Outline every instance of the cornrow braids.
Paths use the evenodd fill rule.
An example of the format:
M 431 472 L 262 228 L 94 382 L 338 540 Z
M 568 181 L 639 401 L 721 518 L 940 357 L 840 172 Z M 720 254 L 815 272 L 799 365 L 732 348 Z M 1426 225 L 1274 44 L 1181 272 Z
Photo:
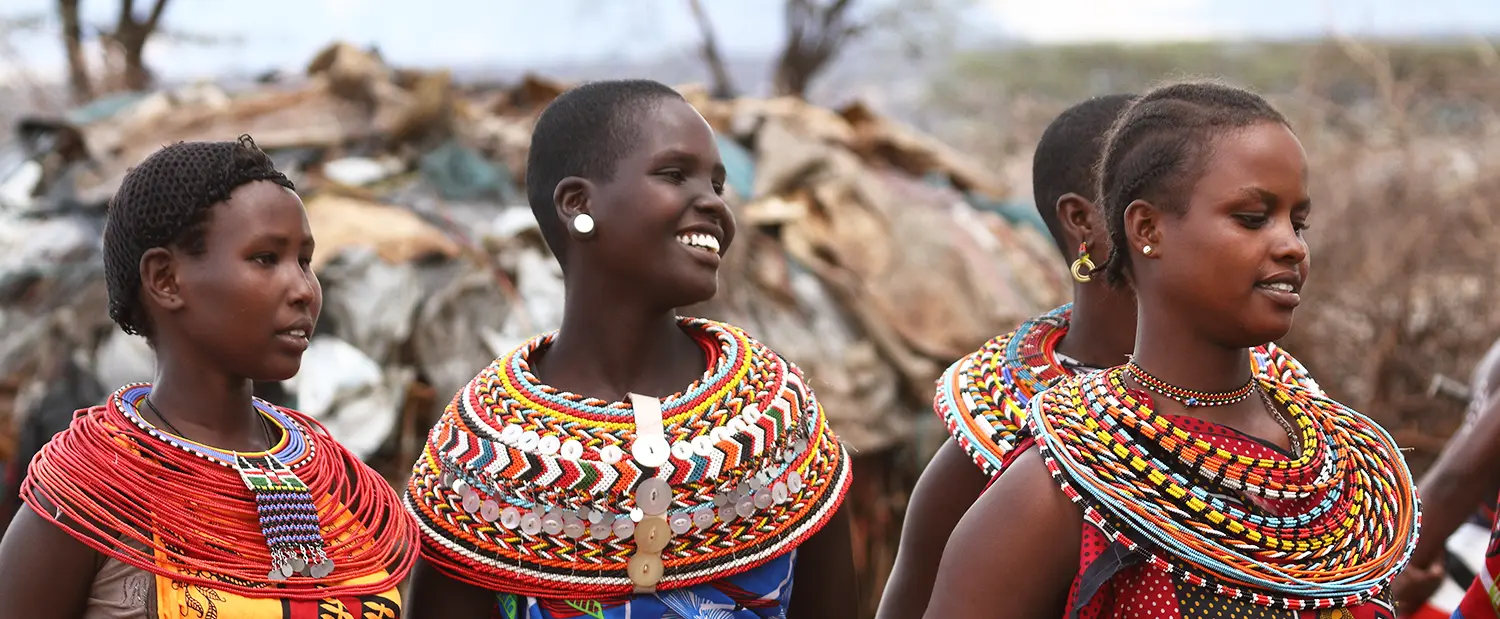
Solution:
M 1125 209 L 1135 200 L 1145 200 L 1167 212 L 1177 214 L 1185 212 L 1190 191 L 1205 171 L 1212 154 L 1213 140 L 1232 130 L 1263 123 L 1278 123 L 1290 127 L 1286 119 L 1258 94 L 1218 81 L 1191 81 L 1158 86 L 1132 103 L 1116 121 L 1105 140 L 1098 173 L 1097 205 L 1104 217 L 1112 246 L 1110 256 L 1101 267 L 1111 285 L 1126 286 L 1131 259 L 1124 221 Z
M 108 206 L 102 241 L 110 317 L 125 333 L 152 338 L 152 328 L 141 299 L 140 260 L 149 249 L 171 246 L 194 256 L 203 254 L 207 224 L 214 205 L 227 201 L 234 190 L 248 183 L 265 180 L 295 191 L 294 184 L 275 168 L 269 156 L 257 147 L 250 135 L 242 135 L 235 141 L 211 142 L 179 142 L 162 148 L 128 171 Z

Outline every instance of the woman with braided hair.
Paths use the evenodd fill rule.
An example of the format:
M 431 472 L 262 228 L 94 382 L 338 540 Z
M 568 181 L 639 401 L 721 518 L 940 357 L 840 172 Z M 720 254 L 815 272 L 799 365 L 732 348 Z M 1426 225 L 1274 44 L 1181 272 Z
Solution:
M 34 457 L 21 493 L 25 503 L 0 545 L 0 617 L 134 619 L 213 617 L 220 619 L 287 619 L 333 617 L 398 617 L 401 609 L 397 587 L 409 571 L 416 552 L 415 525 L 406 516 L 392 487 L 305 415 L 253 398 L 252 381 L 283 381 L 296 375 L 320 313 L 321 288 L 309 265 L 314 246 L 306 212 L 291 183 L 247 135 L 237 141 L 177 143 L 163 148 L 129 171 L 108 209 L 103 239 L 110 316 L 125 332 L 145 337 L 155 353 L 157 371 L 153 383 L 125 385 L 98 407 L 84 410 Z
M 1140 97 L 1118 118 L 1103 145 L 1097 196 L 1113 248 L 1101 271 L 1110 284 L 1134 288 L 1138 309 L 1134 355 L 1123 365 L 1064 378 L 1030 401 L 1025 435 L 1011 452 L 1005 470 L 958 524 L 945 550 L 927 617 L 951 619 L 1023 617 L 1152 618 L 1244 617 L 1375 619 L 1393 617 L 1387 586 L 1406 563 L 1416 538 L 1418 510 L 1410 474 L 1391 437 L 1368 418 L 1290 379 L 1254 373 L 1249 350 L 1287 334 L 1310 263 L 1302 233 L 1311 210 L 1304 151 L 1285 119 L 1260 96 L 1212 81 L 1164 85 Z
M 711 126 L 676 90 L 646 79 L 590 82 L 559 95 L 540 115 L 532 136 L 526 178 L 530 204 L 544 238 L 561 265 L 566 289 L 563 324 L 495 360 L 456 395 L 432 431 L 407 488 L 406 503 L 423 530 L 422 560 L 414 572 L 410 600 L 412 619 L 710 618 L 731 619 L 854 617 L 857 613 L 849 525 L 839 508 L 851 481 L 849 461 L 806 380 L 794 365 L 734 325 L 679 316 L 676 309 L 702 303 L 716 294 L 719 260 L 735 238 L 735 221 L 722 198 L 726 174 Z

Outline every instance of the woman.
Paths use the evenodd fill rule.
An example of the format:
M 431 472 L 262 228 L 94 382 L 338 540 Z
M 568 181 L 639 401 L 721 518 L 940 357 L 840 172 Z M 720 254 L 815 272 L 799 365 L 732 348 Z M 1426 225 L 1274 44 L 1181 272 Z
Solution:
M 715 295 L 720 257 L 734 239 L 735 223 L 721 196 L 726 175 L 710 126 L 676 91 L 653 81 L 629 80 L 588 83 L 558 96 L 539 117 L 532 137 L 527 174 L 530 202 L 545 239 L 562 266 L 566 290 L 563 325 L 495 361 L 458 393 L 432 432 L 408 486 L 407 504 L 424 532 L 423 557 L 414 574 L 410 605 L 413 618 L 709 617 L 730 618 L 851 616 L 856 605 L 848 525 L 838 508 L 850 482 L 849 463 L 805 380 L 794 366 L 734 326 L 676 316 L 675 308 L 700 303 Z
M 1308 271 L 1308 249 L 1301 236 L 1309 213 L 1305 153 L 1284 119 L 1260 97 L 1236 88 L 1209 82 L 1166 85 L 1143 96 L 1122 115 L 1107 138 L 1100 167 L 1100 206 L 1114 248 L 1102 271 L 1115 286 L 1132 285 L 1139 305 L 1135 353 L 1126 365 L 1064 379 L 1030 403 L 1028 430 L 1004 472 L 961 521 L 947 547 L 927 617 L 1390 617 L 1387 587 L 1406 562 L 1416 538 L 1417 507 L 1409 473 L 1391 438 L 1370 419 L 1283 378 L 1254 375 L 1248 349 L 1286 335 Z
M 246 135 L 237 141 L 180 143 L 164 147 L 129 172 L 109 208 L 103 239 L 110 316 L 125 332 L 145 337 L 155 352 L 157 371 L 153 383 L 125 385 L 106 404 L 80 412 L 69 429 L 55 436 L 33 460 L 22 493 L 25 503 L 0 546 L 0 617 L 134 619 L 192 617 L 255 619 L 336 616 L 399 617 L 399 585 L 415 559 L 415 529 L 390 485 L 339 445 L 313 419 L 252 397 L 252 381 L 283 381 L 296 374 L 319 315 L 322 289 L 309 266 L 314 243 L 302 202 L 268 157 Z
M 961 518 L 995 476 L 999 475 L 1025 430 L 1024 412 L 1031 398 L 1056 382 L 1075 373 L 1116 365 L 1127 359 L 1135 340 L 1135 301 L 1128 289 L 1114 288 L 1093 274 L 1095 249 L 1108 247 L 1107 233 L 1095 214 L 1096 168 L 1104 138 L 1112 123 L 1135 97 L 1131 95 L 1111 95 L 1087 100 L 1064 111 L 1043 133 L 1034 156 L 1033 181 L 1037 206 L 1074 274 L 1074 302 L 1035 317 L 951 365 L 939 381 L 933 408 L 952 434 L 924 470 L 914 490 L 903 529 L 899 552 L 880 604 L 879 619 L 919 616 L 928 604 L 944 547 Z M 1317 388 L 1296 360 L 1271 343 L 1251 350 L 1256 371 Z

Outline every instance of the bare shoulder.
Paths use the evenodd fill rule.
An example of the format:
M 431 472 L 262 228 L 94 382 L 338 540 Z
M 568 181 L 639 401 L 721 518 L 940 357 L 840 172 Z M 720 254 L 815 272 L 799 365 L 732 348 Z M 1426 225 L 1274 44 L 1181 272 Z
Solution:
M 946 546 L 933 591 L 938 592 L 929 603 L 925 617 L 961 619 L 1007 619 L 1013 617 L 1061 616 L 1077 566 L 1083 520 L 1081 510 L 1062 493 L 1050 475 L 1035 447 L 1018 457 L 962 518 Z M 995 589 L 993 574 L 1007 574 L 1007 587 Z

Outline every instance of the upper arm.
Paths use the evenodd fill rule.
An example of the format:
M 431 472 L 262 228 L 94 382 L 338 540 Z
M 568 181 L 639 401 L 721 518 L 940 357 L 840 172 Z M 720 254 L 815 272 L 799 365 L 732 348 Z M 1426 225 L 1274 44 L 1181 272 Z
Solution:
M 419 558 L 412 572 L 410 589 L 407 598 L 407 611 L 404 616 L 410 619 L 435 618 L 452 619 L 488 619 L 496 602 L 496 594 L 479 587 L 453 579 L 437 569 L 424 558 Z
M 853 564 L 851 530 L 846 502 L 819 531 L 807 539 L 797 550 L 797 562 L 793 569 L 794 583 L 793 592 L 787 615 L 791 619 L 834 617 L 847 615 L 851 609 L 859 607 L 861 602 Z
M 919 617 L 928 604 L 944 549 L 960 520 L 983 492 L 988 479 L 954 440 L 949 439 L 939 449 L 922 473 L 911 495 L 895 563 L 881 600 L 876 619 Z
M 96 552 L 56 525 L 38 515 L 30 505 L 23 505 L 0 541 L 0 618 L 59 619 L 73 619 L 83 615 L 96 572 Z
M 1066 498 L 1052 480 L 1035 448 L 1017 458 L 962 518 L 945 548 L 933 590 L 941 592 L 930 600 L 925 617 L 936 619 L 983 619 L 1061 617 L 1077 568 L 1083 521 L 1081 511 Z

